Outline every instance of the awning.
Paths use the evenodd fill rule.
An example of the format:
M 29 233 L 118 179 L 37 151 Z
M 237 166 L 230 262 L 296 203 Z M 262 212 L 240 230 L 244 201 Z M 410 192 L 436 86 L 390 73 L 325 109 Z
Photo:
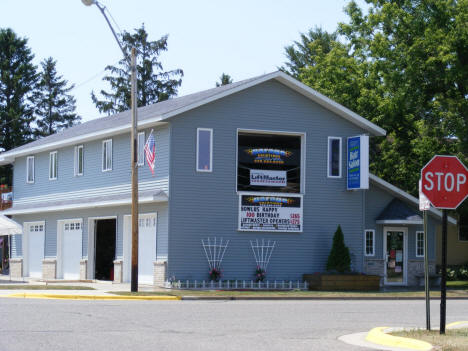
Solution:
M 0 215 L 0 236 L 7 235 L 23 234 L 23 229 L 21 225 L 1 214 Z
M 377 224 L 423 224 L 423 220 L 418 211 L 412 208 L 402 201 L 398 199 L 393 199 L 387 206 L 380 214 L 377 218 L 376 221 Z

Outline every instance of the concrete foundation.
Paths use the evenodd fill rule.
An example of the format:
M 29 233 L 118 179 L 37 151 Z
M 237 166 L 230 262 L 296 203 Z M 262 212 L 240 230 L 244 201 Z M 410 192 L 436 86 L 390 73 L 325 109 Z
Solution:
M 116 283 L 122 283 L 123 281 L 123 263 L 122 259 L 118 259 L 113 262 L 114 264 L 114 280 L 112 280 Z
M 155 261 L 154 264 L 154 268 L 153 270 L 154 274 L 153 283 L 154 285 L 159 287 L 163 287 L 165 282 L 167 279 L 167 261 Z
M 88 264 L 88 260 L 86 259 L 82 259 L 80 262 L 80 280 L 84 280 L 88 279 L 88 272 L 87 268 Z
M 47 258 L 42 261 L 42 278 L 46 280 L 49 280 L 56 279 L 57 266 L 57 262 L 55 258 Z
M 23 275 L 23 259 L 21 258 L 10 258 L 10 272 L 11 278 L 20 279 L 22 279 Z

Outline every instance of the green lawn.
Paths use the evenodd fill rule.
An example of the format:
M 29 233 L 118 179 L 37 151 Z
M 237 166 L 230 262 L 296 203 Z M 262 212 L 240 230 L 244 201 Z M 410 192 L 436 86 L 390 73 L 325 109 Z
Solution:
M 440 335 L 438 331 L 414 330 L 416 331 L 406 331 L 391 333 L 393 335 L 405 337 L 422 340 L 434 345 L 436 350 L 445 351 L 464 351 L 468 350 L 468 329 L 447 329 L 445 335 Z

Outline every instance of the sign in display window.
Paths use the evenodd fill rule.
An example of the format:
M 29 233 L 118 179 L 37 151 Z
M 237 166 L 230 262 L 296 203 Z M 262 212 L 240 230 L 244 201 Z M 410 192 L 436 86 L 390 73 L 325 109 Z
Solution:
M 280 232 L 302 232 L 303 223 L 302 196 L 283 196 L 269 195 L 247 194 L 241 194 L 239 204 L 239 225 L 238 229 L 241 231 L 257 231 Z

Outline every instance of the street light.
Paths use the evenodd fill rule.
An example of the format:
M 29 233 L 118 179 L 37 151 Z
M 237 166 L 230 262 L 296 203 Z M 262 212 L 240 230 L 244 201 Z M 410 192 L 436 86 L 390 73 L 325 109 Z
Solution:
M 105 7 L 95 0 L 81 0 L 83 4 L 87 6 L 96 5 L 104 17 L 118 44 L 124 56 L 125 60 L 129 63 L 131 70 L 131 109 L 132 113 L 131 124 L 131 184 L 132 192 L 131 197 L 132 201 L 131 210 L 132 234 L 132 247 L 131 270 L 131 292 L 138 292 L 138 177 L 137 154 L 137 103 L 136 94 L 137 90 L 136 71 L 136 51 L 135 47 L 132 47 L 130 60 L 112 26 L 105 12 Z

